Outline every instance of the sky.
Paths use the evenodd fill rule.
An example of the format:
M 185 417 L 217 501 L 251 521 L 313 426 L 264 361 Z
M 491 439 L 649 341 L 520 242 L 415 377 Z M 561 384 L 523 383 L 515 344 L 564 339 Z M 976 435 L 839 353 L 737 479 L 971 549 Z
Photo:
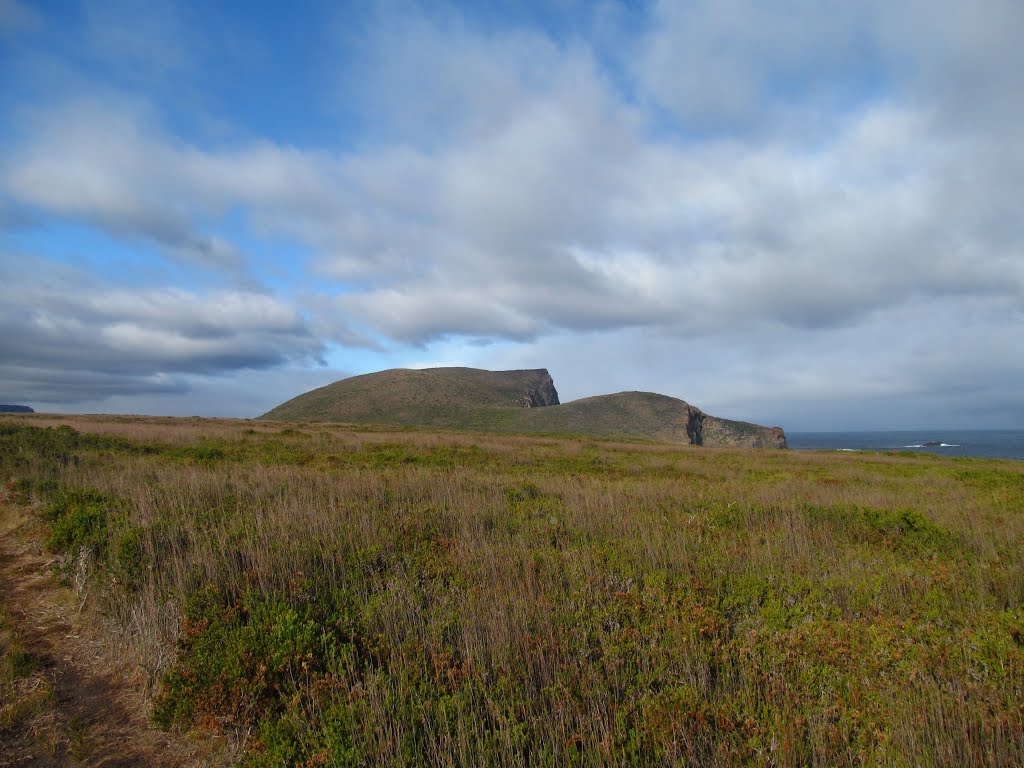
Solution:
M 859 0 L 491 1 L 483 2 L 301 2 L 129 0 L 0 0 L 0 400 L 46 411 L 254 417 L 297 394 L 341 378 L 393 367 L 549 368 L 563 401 L 622 390 L 654 391 L 684 399 L 711 414 L 800 430 L 1024 427 L 1024 45 L 1024 4 L 1017 0 Z

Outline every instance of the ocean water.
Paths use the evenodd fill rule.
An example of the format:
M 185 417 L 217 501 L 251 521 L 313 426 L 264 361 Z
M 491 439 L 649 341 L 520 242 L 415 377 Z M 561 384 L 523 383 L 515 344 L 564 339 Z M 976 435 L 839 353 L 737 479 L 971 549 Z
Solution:
M 938 430 L 896 431 L 801 432 L 787 433 L 787 441 L 790 449 L 805 450 L 875 451 L 911 451 L 932 453 L 945 456 L 1000 458 L 1024 460 L 1024 430 Z

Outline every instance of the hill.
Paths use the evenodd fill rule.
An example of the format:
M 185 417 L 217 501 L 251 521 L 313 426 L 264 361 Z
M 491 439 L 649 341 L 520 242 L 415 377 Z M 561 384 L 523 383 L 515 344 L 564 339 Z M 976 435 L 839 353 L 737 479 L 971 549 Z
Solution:
M 0 413 L 34 413 L 34 409 L 28 406 L 22 405 L 4 404 L 0 404 Z
M 569 434 L 649 440 L 681 444 L 786 448 L 783 430 L 714 417 L 679 399 L 649 392 L 624 392 L 581 399 L 562 405 L 548 370 L 487 371 L 469 368 L 436 368 L 422 370 L 394 369 L 345 379 L 293 398 L 260 417 L 269 420 L 302 421 L 325 421 L 482 430 L 526 434 Z
M 395 369 L 347 378 L 298 396 L 269 411 L 259 418 L 279 420 L 318 421 L 478 428 L 501 427 L 503 411 L 513 412 L 522 408 L 557 405 L 559 401 L 551 376 L 545 369 L 494 372 L 471 368 L 452 367 L 419 370 L 411 369 Z

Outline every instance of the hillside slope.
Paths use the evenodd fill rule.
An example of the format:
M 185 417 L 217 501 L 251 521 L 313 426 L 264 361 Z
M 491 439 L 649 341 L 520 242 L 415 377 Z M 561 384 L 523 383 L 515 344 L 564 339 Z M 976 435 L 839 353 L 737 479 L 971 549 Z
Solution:
M 656 393 L 642 392 L 622 392 L 577 400 L 552 408 L 544 408 L 516 414 L 517 430 L 526 433 L 555 434 L 578 434 L 651 440 L 670 443 L 702 445 L 712 447 L 786 448 L 785 433 L 780 427 L 768 427 L 711 416 L 685 401 Z
M 679 399 L 649 392 L 621 392 L 612 394 L 589 397 L 567 403 L 555 408 L 546 408 L 522 414 L 518 418 L 524 432 L 556 434 L 587 434 L 608 437 L 640 438 L 680 444 L 702 444 L 701 423 L 705 415 L 700 410 Z
M 260 417 L 269 420 L 302 421 L 327 421 L 482 430 L 526 434 L 571 434 L 714 446 L 786 448 L 785 435 L 781 429 L 716 418 L 679 399 L 649 392 L 627 392 L 589 397 L 561 405 L 551 377 L 546 369 L 491 372 L 469 368 L 437 368 L 421 370 L 395 369 L 349 378 L 293 398 Z
M 295 397 L 266 413 L 260 418 L 282 420 L 336 421 L 364 423 L 460 427 L 467 421 L 483 421 L 477 426 L 485 426 L 496 416 L 490 411 L 557 405 L 559 401 L 551 376 L 546 369 L 504 371 L 496 372 L 470 368 L 452 367 L 425 369 L 393 369 L 344 379 Z

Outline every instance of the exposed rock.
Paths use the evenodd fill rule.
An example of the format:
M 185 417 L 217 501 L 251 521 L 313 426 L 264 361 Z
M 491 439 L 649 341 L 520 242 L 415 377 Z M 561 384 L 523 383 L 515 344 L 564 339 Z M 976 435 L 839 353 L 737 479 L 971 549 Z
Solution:
M 687 403 L 688 415 L 686 433 L 691 444 L 696 445 L 703 445 L 703 427 L 706 415 L 698 409 L 688 404 Z
M 783 449 L 788 447 L 784 431 L 781 427 L 766 427 L 746 422 L 736 421 L 709 416 L 705 416 L 703 427 L 701 444 L 728 447 L 774 448 Z
M 771 427 L 769 428 L 763 428 L 763 444 L 755 444 L 754 447 L 759 447 L 783 449 L 789 448 L 788 446 L 784 430 L 780 427 Z
M 546 369 L 541 369 L 543 378 L 541 382 L 529 388 L 513 400 L 514 404 L 519 407 L 542 407 L 559 405 L 559 398 L 552 378 Z

